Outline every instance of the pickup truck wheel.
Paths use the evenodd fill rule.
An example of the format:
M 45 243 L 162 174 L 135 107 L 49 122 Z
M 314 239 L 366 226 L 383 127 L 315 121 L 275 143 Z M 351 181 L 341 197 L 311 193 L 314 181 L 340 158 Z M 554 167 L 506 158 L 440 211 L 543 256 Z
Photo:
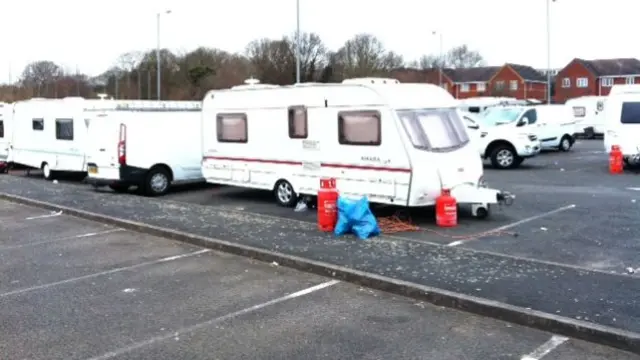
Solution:
M 564 152 L 566 152 L 570 150 L 573 144 L 573 143 L 570 137 L 566 135 L 561 139 L 559 149 Z
M 490 156 L 491 162 L 493 167 L 499 169 L 507 169 L 515 167 L 518 165 L 517 160 L 518 157 L 515 152 L 512 148 L 506 145 L 500 145 L 494 148 Z

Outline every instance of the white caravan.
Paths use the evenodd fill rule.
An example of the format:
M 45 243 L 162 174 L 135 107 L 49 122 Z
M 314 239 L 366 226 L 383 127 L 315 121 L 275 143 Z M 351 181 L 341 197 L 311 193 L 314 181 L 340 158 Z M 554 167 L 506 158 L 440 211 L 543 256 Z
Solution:
M 613 145 L 619 146 L 622 152 L 626 164 L 630 164 L 637 165 L 640 161 L 640 93 L 626 93 L 610 94 L 607 99 L 607 107 L 605 110 L 605 125 L 604 150 L 608 153 Z
M 512 97 L 492 97 L 488 96 L 486 97 L 474 97 L 458 100 L 458 108 L 463 111 L 467 112 L 476 113 L 476 114 L 484 112 L 487 109 L 494 106 L 505 105 L 511 105 L 515 104 L 518 100 Z
M 8 163 L 12 161 L 11 156 L 12 135 L 13 131 L 12 122 L 12 113 L 13 105 L 6 103 L 0 103 L 0 172 L 4 172 L 8 171 Z
M 533 157 L 539 154 L 541 150 L 541 144 L 536 134 L 531 132 L 509 126 L 497 126 L 494 124 L 487 124 L 483 123 L 482 118 L 467 112 L 462 112 L 462 118 L 466 123 L 468 130 L 476 144 L 479 152 L 482 159 L 489 159 L 493 167 L 499 169 L 506 169 L 519 167 L 525 159 Z
M 13 109 L 13 136 L 11 152 L 11 156 L 14 163 L 43 170 L 45 179 L 53 179 L 58 172 L 74 172 L 81 173 L 86 172 L 85 149 L 87 138 L 87 124 L 84 114 L 84 108 L 87 103 L 107 104 L 101 100 L 87 100 L 80 98 L 50 99 L 34 98 L 29 100 L 16 102 Z
M 603 135 L 605 122 L 604 110 L 606 97 L 602 96 L 584 96 L 582 97 L 574 98 L 567 101 L 564 105 L 570 108 L 573 114 L 574 120 L 576 122 L 575 133 L 580 134 L 592 139 L 599 135 Z
M 511 199 L 510 194 L 485 187 L 483 179 L 483 166 L 456 109 L 457 101 L 445 90 L 432 84 L 401 84 L 393 79 L 362 78 L 345 80 L 342 84 L 324 84 L 310 83 L 287 86 L 247 85 L 225 90 L 214 90 L 207 93 L 203 101 L 202 133 L 203 155 L 202 170 L 207 182 L 273 191 L 277 202 L 285 207 L 295 204 L 300 195 L 316 196 L 319 186 L 319 180 L 324 177 L 336 177 L 338 190 L 342 196 L 355 199 L 366 195 L 371 202 L 413 207 L 433 205 L 443 188 L 448 188 L 460 203 L 472 204 L 472 212 L 479 217 L 488 216 L 488 205 Z
M 569 151 L 575 142 L 574 133 L 575 122 L 572 117 L 569 108 L 563 105 L 537 105 L 533 106 L 516 106 L 494 107 L 489 109 L 482 114 L 482 120 L 488 126 L 506 126 L 518 129 L 523 133 L 531 133 L 537 135 L 543 150 L 556 149 L 563 151 Z
M 165 194 L 173 184 L 204 182 L 201 170 L 201 102 L 187 101 L 116 101 L 114 110 L 95 109 L 89 117 L 88 137 L 89 143 L 87 154 L 88 175 L 86 181 L 96 187 L 107 186 L 118 192 L 125 192 L 134 185 L 148 196 L 156 196 Z

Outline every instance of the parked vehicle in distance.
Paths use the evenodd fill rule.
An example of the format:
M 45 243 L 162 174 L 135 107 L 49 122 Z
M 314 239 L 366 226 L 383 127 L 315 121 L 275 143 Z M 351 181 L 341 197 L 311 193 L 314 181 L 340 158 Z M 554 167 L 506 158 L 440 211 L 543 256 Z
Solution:
M 506 126 L 519 129 L 523 132 L 536 134 L 543 150 L 557 149 L 563 151 L 569 151 L 575 142 L 574 134 L 575 122 L 572 117 L 569 108 L 563 105 L 535 105 L 533 106 L 502 106 L 490 108 L 482 114 L 483 123 L 489 125 Z
M 98 106 L 109 106 L 109 103 L 102 100 L 89 100 L 74 98 L 55 99 L 33 98 L 29 100 L 16 102 L 13 107 L 13 114 L 11 123 L 13 128 L 10 152 L 10 156 L 13 163 L 37 169 L 42 169 L 45 179 L 52 180 L 59 172 L 86 173 L 86 166 L 85 149 L 87 142 L 87 124 L 85 114 L 85 108 L 91 104 Z
M 606 98 L 605 96 L 584 96 L 582 97 L 574 98 L 567 101 L 564 105 L 570 108 L 573 114 L 574 121 L 576 122 L 575 133 L 577 134 L 584 135 L 586 138 L 593 139 L 597 136 L 604 135 L 604 129 L 605 121 L 604 110 Z
M 309 83 L 285 86 L 252 83 L 224 90 L 214 90 L 207 93 L 203 101 L 202 132 L 203 138 L 202 171 L 207 182 L 273 191 L 276 201 L 283 206 L 293 206 L 301 195 L 315 196 L 319 188 L 319 180 L 324 177 L 336 177 L 338 190 L 343 197 L 354 198 L 367 197 L 371 202 L 407 206 L 432 206 L 443 188 L 448 188 L 459 202 L 472 204 L 472 212 L 481 218 L 489 214 L 489 206 L 509 198 L 509 194 L 484 186 L 483 167 L 456 108 L 457 102 L 446 90 L 432 84 L 400 84 L 396 79 L 361 78 L 326 84 Z
M 604 150 L 608 153 L 613 145 L 619 146 L 623 154 L 623 158 L 626 165 L 638 165 L 640 162 L 640 90 L 636 93 L 633 92 L 613 91 L 617 85 L 614 85 L 612 91 L 607 98 L 607 106 L 605 110 L 605 123 Z
M 6 103 L 0 103 L 0 173 L 4 173 L 8 172 L 9 164 L 12 160 L 10 157 L 11 153 L 10 151 L 13 131 L 12 124 L 12 113 L 13 105 Z
M 540 142 L 535 134 L 526 132 L 520 129 L 509 126 L 497 126 L 493 123 L 483 124 L 482 118 L 470 113 L 462 112 L 462 117 L 466 124 L 469 132 L 476 143 L 480 155 L 482 159 L 489 159 L 493 167 L 497 169 L 507 169 L 519 167 L 525 159 L 537 156 L 541 150 Z
M 146 195 L 153 196 L 164 195 L 174 184 L 204 182 L 201 170 L 201 131 L 200 127 L 201 103 L 196 101 L 127 101 L 113 100 L 115 105 L 113 109 L 95 109 L 88 118 L 87 182 L 96 187 L 108 186 L 116 192 L 126 192 L 133 186 L 140 188 Z

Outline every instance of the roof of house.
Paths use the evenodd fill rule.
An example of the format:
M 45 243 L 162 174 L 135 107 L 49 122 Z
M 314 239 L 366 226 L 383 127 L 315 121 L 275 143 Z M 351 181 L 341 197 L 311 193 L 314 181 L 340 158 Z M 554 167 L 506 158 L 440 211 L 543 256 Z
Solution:
M 453 82 L 461 83 L 470 82 L 488 82 L 495 74 L 501 67 L 491 66 L 486 67 L 462 68 L 452 69 L 450 68 L 442 70 Z
M 594 60 L 586 60 L 577 58 L 576 61 L 580 63 L 596 76 L 619 76 L 640 74 L 640 60 L 633 58 L 604 59 Z
M 541 73 L 532 67 L 525 65 L 513 64 L 509 63 L 508 65 L 522 77 L 526 81 L 535 81 L 546 82 L 547 80 L 546 76 Z

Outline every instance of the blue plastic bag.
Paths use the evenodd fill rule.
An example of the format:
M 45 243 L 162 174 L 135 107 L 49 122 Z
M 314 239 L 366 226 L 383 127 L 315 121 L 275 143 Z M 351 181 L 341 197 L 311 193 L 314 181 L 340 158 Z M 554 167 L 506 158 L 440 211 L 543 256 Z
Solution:
M 363 197 L 356 201 L 347 199 L 340 196 L 337 201 L 337 213 L 338 217 L 334 232 L 336 236 L 352 233 L 363 240 L 380 234 L 380 230 L 376 219 L 369 207 L 369 203 L 367 197 Z

